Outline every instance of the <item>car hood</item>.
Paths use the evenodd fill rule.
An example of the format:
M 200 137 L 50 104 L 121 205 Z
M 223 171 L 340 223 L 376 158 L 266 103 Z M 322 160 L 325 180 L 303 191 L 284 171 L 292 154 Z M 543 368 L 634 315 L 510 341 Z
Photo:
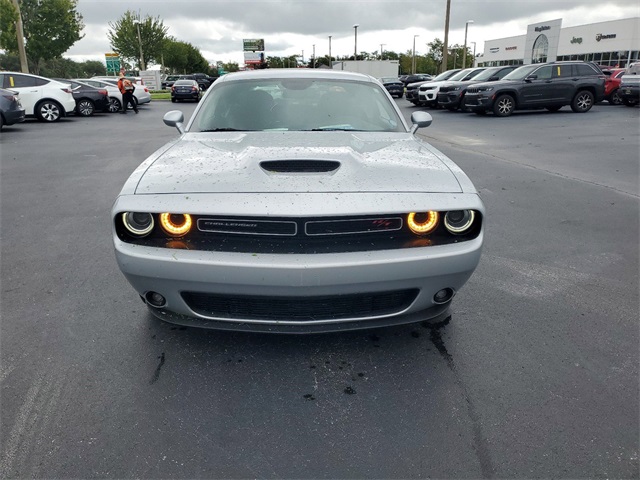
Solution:
M 432 147 L 409 133 L 317 132 L 270 132 L 188 133 L 178 140 L 155 153 L 133 173 L 129 187 L 137 194 L 191 193 L 340 192 L 410 192 L 457 193 L 462 191 L 460 180 L 466 186 L 466 176 L 454 163 Z M 291 172 L 300 161 L 315 161 L 318 167 L 332 167 L 328 162 L 335 162 L 333 171 Z M 277 173 L 264 168 L 266 161 L 280 161 Z

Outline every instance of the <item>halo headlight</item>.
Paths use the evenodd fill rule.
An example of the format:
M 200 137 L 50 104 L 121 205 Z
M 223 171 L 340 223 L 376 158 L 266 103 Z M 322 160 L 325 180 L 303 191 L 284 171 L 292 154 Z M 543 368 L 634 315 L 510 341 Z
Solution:
M 128 231 L 135 236 L 141 237 L 149 234 L 154 229 L 154 221 L 153 217 L 150 213 L 138 212 L 124 212 L 122 215 L 123 224 Z
M 475 218 L 475 214 L 473 210 L 456 210 L 447 212 L 444 219 L 444 224 L 448 231 L 454 234 L 461 234 L 468 230 L 473 224 Z
M 161 213 L 160 216 L 160 223 L 164 230 L 170 235 L 178 237 L 183 236 L 189 232 L 192 226 L 192 217 L 188 214 Z
M 435 211 L 428 211 L 419 213 L 413 212 L 408 214 L 407 221 L 408 225 L 412 232 L 418 235 L 425 235 L 430 233 L 437 227 L 439 219 L 439 214 Z

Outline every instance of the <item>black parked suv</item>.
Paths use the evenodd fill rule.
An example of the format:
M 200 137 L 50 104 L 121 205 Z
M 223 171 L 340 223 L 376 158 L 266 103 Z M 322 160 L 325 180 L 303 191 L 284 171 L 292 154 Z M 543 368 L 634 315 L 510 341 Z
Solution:
M 500 81 L 470 86 L 467 90 L 465 103 L 468 108 L 480 115 L 492 110 L 495 115 L 503 117 L 509 116 L 517 109 L 536 109 L 545 108 L 550 111 L 556 111 L 569 104 L 574 112 L 581 113 L 589 111 L 595 103 L 604 99 L 605 74 L 592 62 L 552 62 L 550 63 L 521 66 L 507 75 Z
M 465 81 L 461 80 L 448 82 L 440 86 L 437 96 L 437 106 L 453 111 L 460 109 L 463 111 L 469 111 L 465 104 L 465 95 L 469 87 L 478 83 L 491 82 L 497 81 L 501 79 L 516 68 L 516 66 L 502 66 L 500 67 L 490 67 L 481 72 L 471 79 Z

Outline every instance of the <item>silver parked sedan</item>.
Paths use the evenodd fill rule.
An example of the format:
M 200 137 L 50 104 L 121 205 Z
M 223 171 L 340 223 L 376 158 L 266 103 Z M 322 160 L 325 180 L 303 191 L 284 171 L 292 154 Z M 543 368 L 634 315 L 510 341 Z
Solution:
M 428 112 L 414 112 L 410 128 L 390 96 L 378 81 L 362 74 L 317 70 L 261 70 L 224 75 L 209 89 L 185 127 L 181 111 L 168 112 L 163 122 L 178 129 L 181 136 L 154 153 L 130 176 L 112 208 L 113 234 L 117 261 L 124 275 L 156 316 L 172 323 L 210 328 L 301 333 L 366 328 L 446 318 L 454 296 L 472 274 L 479 261 L 483 239 L 484 206 L 470 180 L 455 163 L 413 134 L 432 122 Z

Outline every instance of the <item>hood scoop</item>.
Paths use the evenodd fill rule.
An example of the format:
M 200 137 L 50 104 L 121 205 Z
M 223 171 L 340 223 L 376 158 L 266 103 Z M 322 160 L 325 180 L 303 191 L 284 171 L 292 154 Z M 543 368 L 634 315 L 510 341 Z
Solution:
M 326 173 L 335 171 L 341 166 L 340 162 L 331 160 L 303 160 L 298 159 L 294 160 L 280 160 L 264 161 L 260 163 L 262 169 L 270 173 Z

